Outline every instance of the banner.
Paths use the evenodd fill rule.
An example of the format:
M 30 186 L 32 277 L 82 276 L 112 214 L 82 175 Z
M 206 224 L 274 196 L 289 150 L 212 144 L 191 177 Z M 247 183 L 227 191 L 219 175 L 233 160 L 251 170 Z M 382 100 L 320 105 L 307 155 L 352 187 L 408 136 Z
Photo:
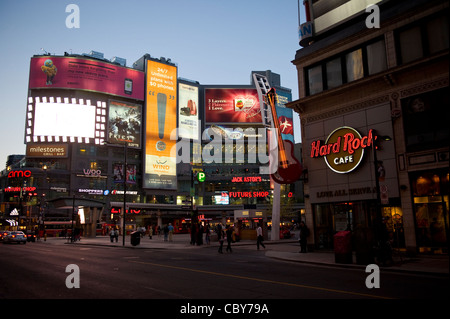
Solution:
M 170 137 L 173 130 L 174 134 L 177 126 L 177 67 L 150 60 L 147 60 L 146 85 L 146 107 L 145 168 L 143 183 L 143 188 L 168 189 L 176 189 L 176 156 L 171 156 L 171 149 L 176 145 L 176 139 L 171 140 Z
M 120 66 L 113 64 L 85 58 L 61 57 L 49 56 L 31 58 L 30 66 L 29 89 L 56 88 L 61 88 L 85 90 L 115 95 L 140 100 L 144 100 L 144 72 Z

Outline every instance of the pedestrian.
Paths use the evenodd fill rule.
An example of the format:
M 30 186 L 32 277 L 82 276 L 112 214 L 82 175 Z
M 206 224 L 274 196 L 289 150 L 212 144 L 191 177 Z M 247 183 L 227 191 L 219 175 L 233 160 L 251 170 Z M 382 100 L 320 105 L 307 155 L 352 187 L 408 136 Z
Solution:
M 225 234 L 220 223 L 217 226 L 216 231 L 218 236 L 219 246 L 218 252 L 222 254 L 223 254 L 223 246 L 224 238 Z
M 173 240 L 174 227 L 173 227 L 171 223 L 169 223 L 168 230 L 169 241 L 172 242 Z
M 201 223 L 198 224 L 197 241 L 197 245 L 199 245 L 199 246 L 203 244 L 203 227 Z
M 149 227 L 149 239 L 152 239 L 153 233 L 153 228 L 151 224 Z
M 109 234 L 110 235 L 110 239 L 111 243 L 113 243 L 115 236 L 115 232 L 114 228 L 111 228 L 111 230 Z
M 265 250 L 265 246 L 263 242 L 264 238 L 263 235 L 263 231 L 261 225 L 262 224 L 259 224 L 256 230 L 257 234 L 257 250 L 261 249 L 260 248 L 260 244 Z
M 300 229 L 299 239 L 300 245 L 301 248 L 300 253 L 306 253 L 307 251 L 307 238 L 309 235 L 309 230 L 305 223 L 302 221 L 301 220 L 299 229 Z
M 232 251 L 231 247 L 231 243 L 233 239 L 233 229 L 229 224 L 226 229 L 227 246 L 226 251 L 231 253 Z
M 210 245 L 210 226 L 208 222 L 205 228 L 205 241 L 207 245 Z

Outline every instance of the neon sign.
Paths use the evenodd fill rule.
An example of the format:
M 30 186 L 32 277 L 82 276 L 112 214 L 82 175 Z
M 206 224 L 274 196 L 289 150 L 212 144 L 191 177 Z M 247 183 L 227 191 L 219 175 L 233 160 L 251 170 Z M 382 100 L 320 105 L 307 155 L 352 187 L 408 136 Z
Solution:
M 234 198 L 238 197 L 243 198 L 250 198 L 254 197 L 256 198 L 265 197 L 269 196 L 269 191 L 256 191 L 252 192 L 229 192 L 229 196 Z
M 142 211 L 139 209 L 127 209 L 126 212 L 128 214 L 138 214 Z M 114 214 L 119 214 L 121 213 L 121 209 L 111 208 L 111 213 Z
M 325 143 L 319 140 L 312 142 L 310 157 L 313 158 L 324 157 L 326 163 L 330 169 L 337 173 L 348 173 L 354 170 L 360 163 L 363 157 L 364 149 L 372 146 L 377 137 L 371 128 L 369 131 L 367 136 L 361 136 L 360 133 L 353 128 L 344 126 L 333 131 L 328 137 Z
M 233 177 L 231 182 L 235 182 L 233 183 L 240 182 L 260 182 L 262 181 L 262 177 L 260 176 L 237 176 Z
M 8 178 L 27 177 L 25 178 L 31 177 L 32 174 L 30 170 L 26 170 L 22 171 L 23 170 L 19 170 L 15 171 L 10 171 L 8 175 Z

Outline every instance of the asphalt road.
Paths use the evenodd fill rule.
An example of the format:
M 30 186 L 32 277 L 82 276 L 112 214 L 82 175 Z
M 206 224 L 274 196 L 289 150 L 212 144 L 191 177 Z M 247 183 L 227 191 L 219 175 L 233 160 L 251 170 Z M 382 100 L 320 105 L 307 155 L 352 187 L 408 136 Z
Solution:
M 23 245 L 0 244 L 0 299 L 134 299 L 179 300 L 173 311 L 189 311 L 182 306 L 190 307 L 202 300 L 208 300 L 216 304 L 216 311 L 225 300 L 234 300 L 244 304 L 249 302 L 267 306 L 269 312 L 271 301 L 278 300 L 284 306 L 286 302 L 294 300 L 329 299 L 364 299 L 371 300 L 394 299 L 449 299 L 449 278 L 398 273 L 380 273 L 380 288 L 367 288 L 365 284 L 368 273 L 358 269 L 345 269 L 317 266 L 274 260 L 265 256 L 264 251 L 258 251 L 248 246 L 235 247 L 231 253 L 218 254 L 216 247 L 197 249 L 164 250 L 160 249 L 133 249 L 118 247 L 85 246 L 61 244 L 28 243 Z M 79 272 L 79 281 L 75 279 L 74 266 Z M 234 306 L 228 306 L 227 310 L 232 311 Z

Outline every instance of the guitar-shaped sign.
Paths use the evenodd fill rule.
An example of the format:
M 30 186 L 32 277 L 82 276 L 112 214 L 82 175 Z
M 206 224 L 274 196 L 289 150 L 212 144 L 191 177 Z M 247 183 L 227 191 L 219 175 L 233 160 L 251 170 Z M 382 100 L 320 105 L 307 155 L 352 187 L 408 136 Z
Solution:
M 276 172 L 270 175 L 272 179 L 279 184 L 288 184 L 296 182 L 301 177 L 303 169 L 301 163 L 294 157 L 294 146 L 292 142 L 288 140 L 283 140 L 281 136 L 280 124 L 277 116 L 275 103 L 277 96 L 275 89 L 271 88 L 267 93 L 267 101 L 271 108 L 272 118 L 272 122 L 274 127 L 278 145 L 278 166 Z

